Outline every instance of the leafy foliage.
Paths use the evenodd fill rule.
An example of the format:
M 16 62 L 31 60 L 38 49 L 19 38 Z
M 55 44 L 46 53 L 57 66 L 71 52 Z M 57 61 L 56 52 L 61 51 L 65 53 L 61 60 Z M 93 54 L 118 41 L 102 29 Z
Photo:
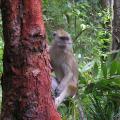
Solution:
M 62 1 L 54 0 L 51 1 L 47 0 L 43 1 L 44 8 L 43 13 L 44 11 L 44 19 L 46 24 L 49 42 L 52 40 L 52 31 L 62 27 L 67 31 L 71 33 L 74 43 L 73 43 L 75 54 L 79 64 L 78 65 L 79 74 L 78 93 L 76 99 L 69 98 L 68 103 L 63 103 L 59 109 L 62 115 L 63 120 L 79 120 L 83 119 L 94 120 L 113 120 L 113 119 L 117 120 L 119 116 L 120 112 L 120 97 L 119 99 L 120 93 L 120 66 L 119 59 L 111 60 L 111 55 L 107 55 L 107 52 L 109 52 L 111 40 L 111 12 L 108 8 L 104 9 L 101 4 L 101 0 L 60 0 Z
M 101 0 L 49 0 L 43 0 L 43 11 L 44 15 L 43 15 L 45 23 L 47 29 L 48 37 L 49 42 L 52 41 L 52 31 L 53 31 L 59 28 L 63 28 L 67 31 L 71 33 L 74 42 L 73 47 L 74 47 L 75 55 L 78 61 L 79 78 L 78 85 L 78 92 L 75 98 L 70 98 L 62 104 L 59 108 L 63 120 L 120 120 L 120 61 L 120 57 L 114 60 L 111 60 L 111 55 L 107 55 L 111 41 L 111 13 L 109 9 L 103 9 L 101 5 Z M 0 77 L 3 71 L 2 63 L 3 63 L 2 59 L 3 53 L 3 47 L 4 45 L 2 39 L 2 22 L 0 19 Z M 1 89 L 0 91 L 0 100 L 1 98 Z
M 95 120 L 113 120 L 114 117 L 119 113 L 120 113 L 120 66 L 119 59 L 112 61 L 109 59 L 105 61 L 100 60 L 102 62 L 97 65 L 96 63 L 91 71 L 92 75 L 92 77 L 91 81 L 89 84 L 85 85 L 85 89 L 83 97 L 85 97 L 84 99 L 86 98 L 85 94 L 91 97 L 88 97 L 89 101 L 90 99 L 90 104 L 89 104 L 87 113 L 90 119 Z M 98 72 L 96 72 L 96 69 L 98 69 Z
M 53 1 L 45 0 L 43 1 L 44 5 L 44 11 L 43 9 L 44 15 L 44 19 L 46 24 L 48 35 L 49 40 L 51 41 L 52 37 L 51 35 L 52 35 L 51 31 L 53 31 L 57 29 L 62 27 L 63 28 L 67 31 L 70 32 L 74 41 L 74 50 L 77 54 L 81 54 L 83 59 L 84 58 L 90 59 L 93 58 L 95 56 L 99 56 L 101 53 L 100 49 L 104 49 L 104 52 L 108 46 L 110 42 L 110 13 L 108 10 L 102 11 L 98 0 L 94 1 L 94 2 L 91 0 L 88 2 L 87 1 L 83 2 L 77 2 L 66 0 L 60 0 L 62 1 L 54 0 Z

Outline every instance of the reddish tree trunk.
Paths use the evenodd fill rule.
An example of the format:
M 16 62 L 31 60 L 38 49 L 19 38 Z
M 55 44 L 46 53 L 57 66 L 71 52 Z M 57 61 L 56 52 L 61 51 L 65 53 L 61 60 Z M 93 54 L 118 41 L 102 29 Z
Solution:
M 43 24 L 41 5 L 41 0 L 2 0 L 2 13 L 3 25 L 4 43 L 5 43 L 3 60 L 4 67 L 2 79 L 2 91 L 3 89 L 2 105 L 1 120 L 61 120 L 60 115 L 58 114 L 51 97 L 51 89 L 50 74 L 50 70 L 49 57 L 46 48 L 47 44 L 46 43 L 44 23 Z

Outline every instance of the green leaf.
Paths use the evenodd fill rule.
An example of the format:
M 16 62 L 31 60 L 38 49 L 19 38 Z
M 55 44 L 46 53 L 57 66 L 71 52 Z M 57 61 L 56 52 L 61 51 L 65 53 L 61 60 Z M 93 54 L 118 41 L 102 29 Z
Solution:
M 98 75 L 98 70 L 99 72 L 98 68 L 98 64 L 95 62 L 93 69 L 93 73 L 95 77 Z
M 101 68 L 104 78 L 107 78 L 107 67 L 106 63 L 101 62 Z
M 110 76 L 111 76 L 115 74 L 117 70 L 117 62 L 116 61 L 112 61 L 110 68 Z

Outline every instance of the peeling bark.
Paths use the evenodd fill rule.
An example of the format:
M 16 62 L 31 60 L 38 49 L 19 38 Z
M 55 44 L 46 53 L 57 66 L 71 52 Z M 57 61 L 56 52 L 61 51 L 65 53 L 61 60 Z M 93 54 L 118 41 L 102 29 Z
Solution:
M 2 105 L 1 120 L 61 120 L 60 116 L 57 111 L 52 100 L 51 93 L 50 70 L 49 56 L 46 48 L 47 46 L 45 33 L 45 29 L 42 16 L 41 0 L 2 0 L 2 13 L 3 27 L 4 41 L 5 47 L 4 45 L 3 67 L 4 67 L 2 79 L 2 91 L 3 89 Z

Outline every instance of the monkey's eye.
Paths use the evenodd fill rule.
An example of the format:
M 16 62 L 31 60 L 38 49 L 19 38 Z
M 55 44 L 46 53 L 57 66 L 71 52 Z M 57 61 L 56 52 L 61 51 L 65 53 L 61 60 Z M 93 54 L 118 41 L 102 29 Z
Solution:
M 61 40 L 69 40 L 69 37 L 68 37 L 62 36 L 64 37 L 60 37 Z

